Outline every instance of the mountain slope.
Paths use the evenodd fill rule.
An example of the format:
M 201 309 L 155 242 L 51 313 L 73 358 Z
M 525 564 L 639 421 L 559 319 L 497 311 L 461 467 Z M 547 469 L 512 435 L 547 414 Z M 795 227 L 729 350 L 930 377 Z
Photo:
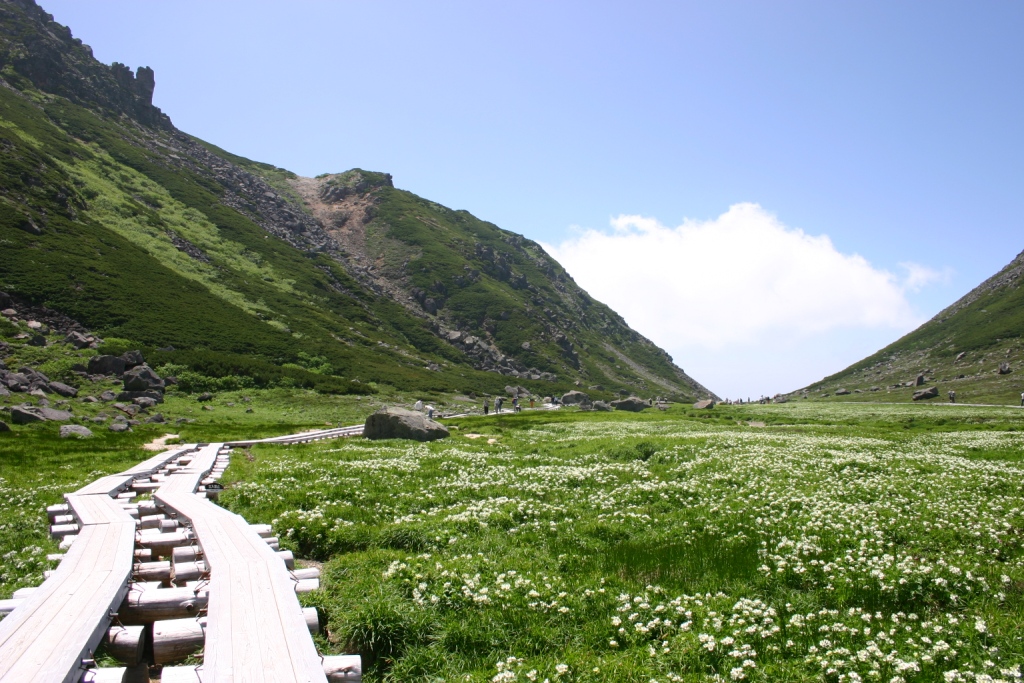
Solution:
M 522 384 L 543 395 L 578 386 L 689 398 L 711 394 L 672 363 L 670 356 L 628 327 L 616 313 L 588 296 L 537 244 L 478 219 L 394 188 L 389 175 L 358 170 L 311 179 L 239 157 L 181 132 L 151 102 L 155 79 L 152 70 L 100 65 L 80 42 L 30 0 L 0 0 L 0 289 L 21 303 L 49 307 L 101 335 L 129 340 L 153 351 L 156 362 L 180 363 L 211 374 L 273 375 L 271 368 L 290 363 L 310 370 L 304 381 L 329 391 L 365 391 L 367 382 L 383 382 L 411 389 L 501 391 L 505 384 Z
M 805 392 L 815 396 L 825 393 L 833 394 L 830 400 L 910 400 L 919 375 L 924 375 L 924 384 L 940 387 L 941 400 L 947 400 L 947 391 L 955 391 L 959 402 L 1017 403 L 1024 388 L 1024 346 L 1021 339 L 1024 327 L 1024 251 L 1007 266 L 917 329 L 871 356 L 795 394 Z M 836 389 L 846 389 L 851 395 L 840 397 L 833 396 Z

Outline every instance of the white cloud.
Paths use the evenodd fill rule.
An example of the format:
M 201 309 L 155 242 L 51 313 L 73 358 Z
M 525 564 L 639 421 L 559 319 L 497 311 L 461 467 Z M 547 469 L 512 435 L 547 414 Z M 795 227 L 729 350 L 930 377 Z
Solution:
M 952 277 L 952 270 L 948 267 L 942 270 L 936 270 L 926 266 L 912 262 L 902 262 L 898 265 L 907 271 L 904 280 L 904 286 L 908 291 L 916 292 L 930 284 L 941 282 L 945 283 L 950 281 Z
M 722 353 L 732 357 L 761 349 L 759 364 L 772 363 L 762 350 L 786 346 L 785 363 L 800 363 L 799 346 L 820 344 L 840 332 L 847 335 L 840 347 L 849 348 L 849 332 L 871 331 L 872 345 L 881 337 L 890 340 L 920 324 L 905 295 L 945 276 L 920 264 L 904 263 L 905 279 L 875 267 L 858 254 L 841 254 L 826 235 L 816 236 L 788 227 L 755 203 L 736 204 L 713 221 L 688 220 L 678 227 L 668 227 L 649 217 L 622 215 L 611 220 L 612 231 L 583 230 L 559 245 L 545 247 L 589 293 L 622 314 L 630 325 L 671 352 L 695 377 L 717 391 L 716 378 L 700 375 L 699 366 L 722 367 Z M 808 383 L 859 359 L 857 355 L 806 379 Z M 770 375 L 778 382 L 782 367 L 772 367 Z M 808 369 L 792 368 L 793 382 Z M 797 388 L 798 382 L 775 390 Z M 876 345 L 860 355 L 878 350 Z M 704 359 L 694 368 L 693 359 Z M 730 386 L 736 396 L 741 389 Z M 822 356 L 820 347 L 812 355 Z

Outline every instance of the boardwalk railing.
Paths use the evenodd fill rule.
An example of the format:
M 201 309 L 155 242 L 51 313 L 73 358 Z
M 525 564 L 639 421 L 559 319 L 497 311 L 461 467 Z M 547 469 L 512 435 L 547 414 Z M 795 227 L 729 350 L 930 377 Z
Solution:
M 118 474 L 106 476 L 66 496 L 65 504 L 48 507 L 52 534 L 61 540 L 60 564 L 39 587 L 17 591 L 12 600 L 0 601 L 0 613 L 9 613 L 0 623 L 0 683 L 57 683 L 149 681 L 148 665 L 179 661 L 203 648 L 203 664 L 187 667 L 163 667 L 162 683 L 333 682 L 362 680 L 359 656 L 319 656 L 310 634 L 320 630 L 316 608 L 302 609 L 296 595 L 319 587 L 319 569 L 296 569 L 291 552 L 281 551 L 269 525 L 250 525 L 241 517 L 213 504 L 219 488 L 213 485 L 226 468 L 231 451 L 229 444 L 193 444 L 165 452 Z M 230 444 L 292 443 L 361 434 L 361 426 Z M 97 668 L 93 657 L 102 641 L 107 652 L 127 665 L 122 668 Z M 152 493 L 152 500 L 134 501 L 139 494 Z

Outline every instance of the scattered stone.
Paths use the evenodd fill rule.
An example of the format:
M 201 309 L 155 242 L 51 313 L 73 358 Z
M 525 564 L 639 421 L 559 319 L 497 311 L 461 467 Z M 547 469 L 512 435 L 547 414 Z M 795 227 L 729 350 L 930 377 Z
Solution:
M 963 351 L 959 353 L 958 353 L 954 360 L 954 362 L 962 360 L 966 355 L 967 351 Z
M 5 432 L 10 432 L 11 430 L 10 426 L 5 423 L 6 422 L 0 421 L 0 433 Z
M 88 438 L 93 436 L 93 433 L 86 427 L 78 425 L 62 425 L 60 428 L 60 438 L 69 438 L 73 437 L 82 438 Z
M 30 337 L 27 342 L 28 345 L 38 347 L 45 347 L 47 343 L 46 337 L 40 334 L 35 334 Z
M 590 397 L 583 392 L 577 390 L 573 390 L 561 396 L 561 403 L 564 405 L 572 405 L 577 404 L 590 403 Z
M 202 405 L 202 410 L 207 411 L 213 411 L 214 409 L 212 406 L 208 405 L 204 405 L 203 407 Z
M 837 396 L 848 395 L 852 392 L 843 388 L 839 388 L 841 389 L 836 390 L 835 395 Z
M 147 364 L 142 364 L 125 371 L 122 377 L 125 390 L 136 392 L 155 391 L 162 392 L 166 386 L 164 382 Z
M 915 382 L 915 386 L 922 386 L 926 383 L 926 379 L 924 374 L 919 374 L 916 379 Z
M 927 389 L 920 390 L 915 392 L 912 397 L 913 401 L 925 400 L 938 397 L 939 392 L 937 387 L 934 386 Z
M 7 397 L 11 396 L 10 392 L 4 385 L 0 384 L 0 398 Z
M 145 420 L 146 423 L 155 424 L 161 424 L 166 422 L 165 417 L 160 413 L 156 413 Z
M 144 364 L 145 362 L 143 355 L 140 350 L 131 350 L 121 355 L 120 358 L 125 361 L 125 369 L 127 370 Z
M 245 410 L 246 413 L 252 413 L 254 412 L 253 408 L 250 407 Z
M 114 401 L 117 397 L 113 391 L 107 390 L 100 394 L 99 399 L 103 401 Z
M 72 416 L 70 412 L 53 409 L 43 406 L 36 407 L 34 406 L 23 405 L 11 407 L 11 415 L 12 421 L 16 424 L 27 424 L 35 422 L 41 422 L 50 420 L 55 421 L 68 421 Z
M 123 358 L 110 355 L 98 355 L 89 359 L 87 370 L 90 375 L 102 375 L 106 376 L 113 375 L 122 376 L 125 371 L 125 362 Z
M 704 409 L 709 409 L 714 408 L 715 404 L 714 400 L 710 399 L 700 401 L 696 402 L 693 406 L 694 408 L 699 410 Z
M 164 394 L 158 391 L 123 391 L 117 394 L 117 400 L 135 402 L 140 399 L 144 399 L 151 400 L 158 404 L 164 402 Z
M 146 396 L 142 396 L 131 399 L 133 403 L 143 409 L 150 408 L 156 406 L 158 402 L 154 398 Z
M 131 431 L 130 425 L 126 422 L 113 422 L 107 427 L 110 431 L 118 433 L 124 432 Z
M 2 311 L 0 311 L 4 316 L 9 318 L 11 317 L 15 317 L 17 314 L 16 310 L 12 308 L 7 308 Z
M 612 401 L 610 405 L 616 410 L 619 410 L 633 412 L 639 412 L 651 406 L 648 402 L 635 396 L 631 396 L 623 399 Z
M 64 339 L 65 343 L 69 344 L 80 350 L 87 348 L 91 345 L 94 339 L 76 331 L 73 331 L 68 333 Z
M 204 392 L 198 396 L 196 400 L 199 402 L 205 402 L 213 400 L 213 395 L 208 392 Z
M 51 382 L 47 385 L 51 391 L 62 396 L 70 398 L 76 397 L 78 393 L 77 389 L 61 382 Z
M 431 441 L 450 436 L 448 429 L 435 421 L 427 419 L 422 413 L 401 408 L 385 406 L 368 417 L 364 426 L 364 436 L 372 440 L 397 438 L 421 441 Z
M 881 389 L 881 388 L 877 386 L 874 386 L 870 388 L 869 391 L 874 392 L 880 391 Z
M 97 416 L 90 419 L 93 423 L 102 424 L 106 421 L 106 417 Z
M 26 323 L 28 328 L 35 330 L 39 330 L 43 328 L 43 324 L 35 320 L 31 320 Z
M 1010 374 L 1012 371 L 1009 363 L 1005 362 L 1000 364 L 997 372 L 1001 375 Z
M 598 400 L 593 403 L 593 410 L 598 411 L 605 412 L 613 410 L 612 406 L 604 401 Z

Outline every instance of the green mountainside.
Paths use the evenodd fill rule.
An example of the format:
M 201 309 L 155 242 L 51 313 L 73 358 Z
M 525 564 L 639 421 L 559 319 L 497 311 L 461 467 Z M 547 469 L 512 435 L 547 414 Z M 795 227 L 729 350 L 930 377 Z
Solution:
M 916 390 L 936 386 L 940 391 L 936 400 L 948 401 L 948 391 L 956 391 L 957 402 L 1002 403 L 1017 403 L 1024 388 L 1024 290 L 1024 251 L 1007 266 L 917 329 L 869 357 L 790 396 L 807 395 L 811 398 L 822 398 L 822 394 L 829 394 L 826 400 L 910 401 Z M 836 397 L 835 391 L 848 392 Z
M 615 312 L 586 294 L 534 241 L 394 187 L 390 175 L 359 170 L 308 178 L 233 155 L 179 131 L 151 101 L 156 79 L 151 69 L 99 64 L 89 49 L 31 0 L 1 0 L 0 5 L 0 290 L 15 307 L 30 309 L 56 327 L 78 328 L 143 349 L 153 364 L 176 364 L 212 376 L 243 376 L 271 385 L 286 369 L 292 381 L 334 393 L 369 392 L 377 382 L 412 390 L 501 392 L 506 385 L 522 385 L 543 396 L 579 386 L 602 398 L 616 392 L 687 400 L 714 395 L 685 374 L 665 352 L 627 326 Z

